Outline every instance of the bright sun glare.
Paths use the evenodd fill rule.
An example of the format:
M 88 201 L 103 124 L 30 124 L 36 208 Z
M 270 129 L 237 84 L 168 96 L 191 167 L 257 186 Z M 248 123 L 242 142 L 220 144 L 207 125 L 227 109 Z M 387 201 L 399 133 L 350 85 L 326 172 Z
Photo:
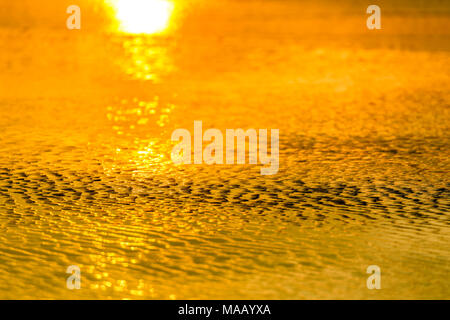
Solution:
M 127 33 L 131 33 L 140 34 L 140 33 L 151 34 L 159 33 L 165 30 L 168 26 L 173 7 L 173 3 L 165 0 L 115 0 L 111 1 L 114 8 L 116 17 L 119 23 L 119 31 Z

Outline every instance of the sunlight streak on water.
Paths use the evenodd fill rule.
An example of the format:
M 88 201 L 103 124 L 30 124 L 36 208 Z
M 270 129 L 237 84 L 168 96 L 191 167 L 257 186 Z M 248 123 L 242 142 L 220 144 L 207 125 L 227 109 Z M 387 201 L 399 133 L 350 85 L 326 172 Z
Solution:
M 119 64 L 123 67 L 126 74 L 136 79 L 146 81 L 158 82 L 162 76 L 172 71 L 174 67 L 167 53 L 168 49 L 160 45 L 151 38 L 136 36 L 132 39 L 126 40 L 123 43 L 123 48 L 125 52 L 125 59 L 118 61 Z

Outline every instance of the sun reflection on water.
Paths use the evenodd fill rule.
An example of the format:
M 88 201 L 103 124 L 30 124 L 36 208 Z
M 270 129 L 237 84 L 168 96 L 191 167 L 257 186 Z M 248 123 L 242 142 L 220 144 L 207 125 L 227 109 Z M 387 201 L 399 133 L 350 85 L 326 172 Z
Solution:
M 114 151 L 109 160 L 103 163 L 103 168 L 107 173 L 122 172 L 127 171 L 133 175 L 137 174 L 153 172 L 162 172 L 166 166 L 170 166 L 171 161 L 168 155 L 170 145 L 164 142 L 164 128 L 170 120 L 170 114 L 176 107 L 175 105 L 166 101 L 161 101 L 157 95 L 152 98 L 143 99 L 136 97 L 129 99 L 118 99 L 106 108 L 106 116 L 111 125 L 112 130 L 115 134 L 117 138 L 117 142 L 114 146 Z
M 175 1 L 165 0 L 105 0 L 110 6 L 110 14 L 114 21 L 111 40 L 119 45 L 119 54 L 115 59 L 115 63 L 126 75 L 125 79 L 149 82 L 149 85 L 160 82 L 162 78 L 172 72 L 175 68 L 172 62 L 171 55 L 174 44 L 171 37 L 167 36 L 174 17 L 174 12 Z M 134 175 L 143 172 L 161 172 L 161 167 L 170 160 L 165 157 L 166 151 L 164 145 L 160 141 L 161 129 L 166 126 L 169 121 L 169 113 L 174 109 L 174 105 L 166 102 L 162 103 L 156 94 L 155 99 L 133 97 L 132 100 L 123 99 L 120 103 L 107 107 L 107 117 L 112 123 L 112 128 L 121 142 L 114 146 L 115 151 L 112 162 L 105 163 L 105 170 L 109 172 L 126 170 Z
M 126 74 L 138 80 L 147 81 L 158 82 L 162 76 L 167 74 L 173 71 L 174 67 L 170 58 L 167 45 L 163 43 L 162 44 L 150 37 L 136 36 L 131 39 L 128 39 L 123 42 L 123 46 L 125 54 L 125 59 L 119 62 Z
M 118 31 L 125 33 L 136 34 L 155 34 L 164 32 L 169 26 L 174 6 L 173 2 L 165 0 L 108 0 L 113 10 L 118 23 Z

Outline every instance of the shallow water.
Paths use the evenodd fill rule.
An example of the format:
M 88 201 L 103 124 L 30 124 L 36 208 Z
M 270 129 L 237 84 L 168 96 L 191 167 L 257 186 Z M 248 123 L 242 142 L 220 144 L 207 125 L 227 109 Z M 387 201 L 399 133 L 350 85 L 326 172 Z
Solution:
M 258 299 L 449 298 L 450 196 L 449 192 L 450 12 L 441 3 L 382 5 L 382 30 L 370 31 L 365 28 L 365 3 L 355 1 L 337 7 L 329 1 L 308 5 L 293 1 L 260 1 L 176 2 L 168 31 L 161 34 L 122 34 L 108 29 L 110 15 L 80 0 L 83 12 L 82 29 L 70 31 L 64 27 L 66 3 L 55 5 L 50 1 L 14 3 L 1 0 L 0 35 L 0 298 L 11 298 Z M 276 128 L 280 130 L 280 171 L 273 176 L 262 176 L 257 165 L 172 165 L 170 135 L 176 127 L 193 131 L 193 120 L 202 120 L 205 128 Z M 65 270 L 71 264 L 81 268 L 81 290 L 67 290 Z M 380 265 L 382 290 L 368 290 L 366 269 L 370 265 Z

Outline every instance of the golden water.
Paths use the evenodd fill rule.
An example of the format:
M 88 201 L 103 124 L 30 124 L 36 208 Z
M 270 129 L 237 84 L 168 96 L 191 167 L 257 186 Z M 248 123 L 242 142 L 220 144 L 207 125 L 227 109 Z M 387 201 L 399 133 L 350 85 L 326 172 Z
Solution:
M 66 9 L 71 1 L 1 1 L 0 28 L 0 298 L 64 298 L 199 299 L 408 298 L 449 298 L 449 243 L 450 15 L 449 9 L 440 2 L 399 2 L 395 5 L 381 2 L 383 30 L 366 30 L 366 1 L 300 3 L 296 1 L 182 1 L 154 5 L 158 19 L 139 23 L 132 9 L 112 3 L 78 1 L 82 11 L 82 30 L 65 29 Z M 173 165 L 170 159 L 172 130 L 179 128 L 193 129 L 193 120 L 202 120 L 205 128 L 280 128 L 280 172 L 271 176 L 261 176 L 258 165 Z M 65 270 L 71 264 L 81 268 L 81 290 L 67 290 Z M 366 269 L 370 265 L 381 266 L 382 290 L 368 290 Z

